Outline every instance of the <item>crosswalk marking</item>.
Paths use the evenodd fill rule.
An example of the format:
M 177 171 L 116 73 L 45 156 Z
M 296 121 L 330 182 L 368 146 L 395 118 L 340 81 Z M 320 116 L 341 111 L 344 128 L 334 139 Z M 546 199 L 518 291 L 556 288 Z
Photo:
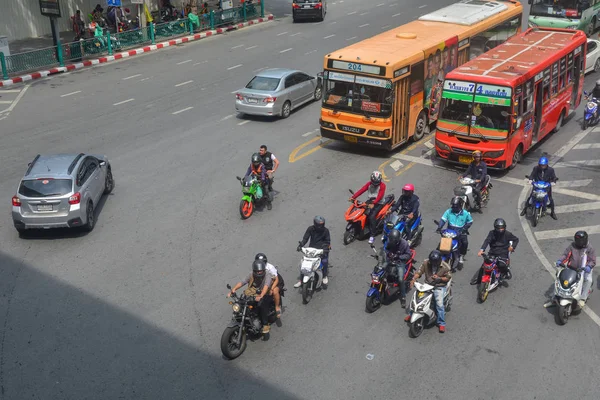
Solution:
M 596 210 L 600 210 L 600 202 L 587 202 L 589 203 L 569 204 L 570 205 L 556 206 L 555 209 L 555 213 L 563 213 L 576 212 Z
M 577 168 L 591 166 L 600 166 L 600 160 L 578 160 L 580 161 L 558 162 L 552 166 L 555 168 L 558 168 L 573 167 Z
M 568 238 L 573 236 L 577 231 L 582 230 L 586 231 L 588 234 L 596 234 L 600 233 L 600 225 L 594 225 L 590 226 L 578 227 L 574 228 L 558 229 L 542 231 L 535 232 L 536 240 L 545 240 L 561 238 Z
M 587 143 L 585 144 L 579 144 L 573 147 L 574 150 L 591 149 L 600 149 L 600 143 Z

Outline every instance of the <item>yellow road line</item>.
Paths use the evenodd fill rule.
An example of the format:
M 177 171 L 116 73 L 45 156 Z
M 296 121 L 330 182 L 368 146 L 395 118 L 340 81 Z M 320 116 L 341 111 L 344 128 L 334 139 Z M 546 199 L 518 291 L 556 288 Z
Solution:
M 385 171 L 385 166 L 393 161 L 393 160 L 391 157 L 390 159 L 381 164 L 378 168 L 379 171 L 382 175 L 382 177 L 385 182 L 389 182 L 390 180 L 386 175 L 384 169 Z
M 301 150 L 313 143 L 322 139 L 318 136 L 302 144 L 293 150 L 289 157 L 288 162 L 293 163 L 311 154 L 329 144 L 334 140 L 326 140 L 325 142 L 321 143 L 317 146 L 298 156 L 297 155 Z

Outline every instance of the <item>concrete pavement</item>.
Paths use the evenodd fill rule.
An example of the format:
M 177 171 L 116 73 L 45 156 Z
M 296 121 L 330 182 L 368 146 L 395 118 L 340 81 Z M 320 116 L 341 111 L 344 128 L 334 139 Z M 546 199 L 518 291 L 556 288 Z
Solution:
M 464 270 L 457 273 L 453 309 L 447 316 L 448 330 L 444 336 L 431 329 L 415 340 L 409 338 L 399 303 L 369 314 L 363 311 L 372 263 L 366 242 L 342 246 L 347 189 L 359 187 L 389 157 L 333 143 L 300 158 L 315 147 L 319 104 L 308 104 L 283 121 L 234 116 L 234 91 L 246 84 L 257 70 L 267 67 L 296 67 L 311 73 L 321 72 L 324 54 L 401 24 L 452 1 L 429 4 L 380 0 L 381 5 L 348 0 L 332 3 L 325 22 L 292 24 L 290 18 L 124 61 L 35 81 L 1 125 L 0 154 L 3 164 L 0 187 L 7 203 L 28 163 L 39 152 L 85 151 L 106 154 L 112 159 L 117 187 L 102 205 L 95 232 L 82 236 L 52 231 L 20 241 L 8 215 L 0 221 L 0 237 L 6 259 L 0 315 L 3 319 L 0 380 L 4 397 L 87 398 L 215 398 L 248 397 L 315 399 L 428 396 L 442 399 L 595 398 L 594 367 L 598 362 L 598 327 L 586 316 L 573 318 L 566 327 L 556 327 L 551 313 L 542 307 L 552 282 L 525 237 L 516 211 L 522 186 L 501 180 L 495 185 L 489 207 L 471 229 L 471 249 L 475 249 L 497 215 L 502 215 L 522 242 L 513 259 L 515 278 L 481 305 L 475 303 L 476 289 L 467 283 L 480 262 L 471 252 Z M 220 354 L 219 339 L 231 315 L 224 288 L 246 275 L 259 250 L 280 268 L 288 284 L 281 327 L 273 326 L 270 341 L 249 343 L 246 353 L 236 362 L 224 361 Z M 403 161 L 398 172 L 386 166 L 390 189 L 397 193 L 404 182 L 413 182 L 422 201 L 426 237 L 416 252 L 423 260 L 439 239 L 432 222 L 448 205 L 457 173 Z M 295 246 L 315 214 L 324 215 L 333 236 L 330 285 L 305 306 L 292 286 L 299 259 Z M 237 209 L 242 192 L 235 177 L 246 169 L 251 153 L 265 142 L 283 163 L 276 176 L 274 208 L 241 222 Z M 551 152 L 558 151 L 579 128 L 571 121 L 542 146 Z M 423 143 L 405 153 L 419 158 L 429 150 Z M 564 219 L 543 221 L 554 227 L 571 227 Z M 295 148 L 312 141 L 298 153 L 293 163 L 287 162 Z M 565 173 L 563 180 L 596 179 L 590 176 L 571 177 Z M 579 371 L 562 381 L 566 369 Z M 507 176 L 518 179 L 523 173 L 517 169 Z

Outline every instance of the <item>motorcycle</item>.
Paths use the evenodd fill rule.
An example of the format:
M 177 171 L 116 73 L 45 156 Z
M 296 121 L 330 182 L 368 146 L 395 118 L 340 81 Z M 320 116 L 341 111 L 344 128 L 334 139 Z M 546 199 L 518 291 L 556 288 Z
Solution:
M 81 45 L 86 55 L 102 53 L 108 50 L 108 40 L 105 34 L 105 29 L 107 28 L 102 28 L 99 24 L 92 22 L 89 26 L 90 32 L 93 28 L 94 32 L 94 38 L 85 40 L 80 39 Z M 110 37 L 112 49 L 117 50 L 121 49 L 121 42 L 116 36 L 112 35 Z
M 239 211 L 242 219 L 248 219 L 253 213 L 256 205 L 262 204 L 269 195 L 263 188 L 257 176 L 253 174 L 251 174 L 243 178 L 237 177 L 235 178 L 241 182 L 243 194 L 239 207 Z
M 407 219 L 407 216 L 403 215 L 402 216 L 395 212 L 393 212 L 386 216 L 384 222 L 382 239 L 384 246 L 387 245 L 387 239 L 390 232 L 395 229 L 401 232 L 402 238 L 406 240 L 407 236 L 405 231 L 405 227 Z M 421 223 L 423 221 L 420 212 L 411 227 L 412 239 L 408 242 L 411 248 L 417 247 L 421 243 L 422 237 L 423 227 Z
M 594 97 L 590 98 L 589 94 L 584 91 L 585 99 L 588 101 L 584 109 L 584 116 L 582 124 L 582 129 L 586 129 L 589 126 L 597 124 L 599 120 L 598 105 L 598 100 Z
M 461 198 L 463 201 L 463 208 L 467 211 L 472 211 L 477 209 L 474 194 L 474 187 L 478 183 L 473 179 L 468 177 L 464 177 L 459 179 L 461 186 L 454 187 L 454 195 Z M 493 187 L 490 176 L 486 174 L 485 183 L 481 191 L 481 208 L 485 207 L 489 199 L 491 187 Z
M 492 257 L 483 252 L 482 256 L 484 260 L 483 265 L 483 274 L 478 287 L 478 302 L 483 303 L 487 300 L 488 294 L 501 285 L 505 285 L 507 283 L 502 278 L 498 266 L 499 257 Z M 512 240 L 509 245 L 512 247 Z
M 390 304 L 397 296 L 400 292 L 400 284 L 395 273 L 395 264 L 386 262 L 382 247 L 379 254 L 373 245 L 370 246 L 375 254 L 370 256 L 378 261 L 371 274 L 371 287 L 367 293 L 366 302 L 366 312 L 371 313 L 379 309 L 382 304 Z M 406 288 L 406 294 L 410 290 L 409 286 L 414 274 L 414 269 L 413 265 L 416 254 L 415 250 L 411 249 L 411 258 L 405 263 L 404 284 Z
M 385 195 L 384 201 L 384 205 L 377 215 L 378 224 L 377 225 L 376 232 L 370 232 L 368 220 L 368 216 L 366 213 L 368 203 L 362 202 L 356 199 L 354 200 L 352 205 L 350 205 L 345 214 L 345 218 L 348 223 L 343 238 L 343 242 L 346 246 L 357 239 L 362 240 L 370 236 L 375 236 L 382 231 L 383 221 L 388 211 L 392 206 L 394 202 L 394 194 Z M 354 194 L 353 190 L 349 190 L 350 194 Z
M 462 271 L 463 265 L 460 261 L 459 248 L 459 243 L 458 239 L 459 233 L 455 230 L 446 228 L 441 231 L 441 239 L 437 248 L 442 254 L 442 259 L 450 265 L 452 272 L 456 272 L 457 269 Z M 432 220 L 438 227 L 440 223 L 436 220 Z M 468 231 L 465 232 L 468 236 Z
M 409 324 L 409 336 L 413 338 L 420 336 L 424 329 L 435 324 L 437 320 L 437 311 L 434 298 L 434 286 L 424 283 L 415 282 L 415 289 L 410 306 L 411 316 Z M 452 277 L 447 284 L 447 289 L 443 300 L 444 304 L 445 312 L 450 312 L 452 303 Z
M 308 304 L 312 298 L 314 292 L 322 286 L 323 276 L 323 268 L 321 258 L 324 253 L 324 249 L 319 249 L 308 247 L 302 247 L 301 251 L 303 255 L 300 265 L 301 278 L 302 282 L 301 289 L 303 301 L 303 304 Z
M 563 264 L 559 264 L 555 279 L 554 296 L 550 304 L 544 306 L 556 306 L 555 318 L 557 325 L 565 325 L 570 315 L 576 315 L 580 314 L 582 310 L 578 302 L 581 298 L 581 292 L 583 285 L 584 278 L 583 267 L 576 270 L 569 268 Z M 593 290 L 591 287 L 588 293 L 588 298 Z
M 239 296 L 233 292 L 229 304 L 232 305 L 233 313 L 232 319 L 230 323 L 225 329 L 221 338 L 221 350 L 224 356 L 231 360 L 237 358 L 245 351 L 247 344 L 247 336 L 254 338 L 260 337 L 263 327 L 259 313 L 258 304 L 254 296 L 247 296 L 243 294 Z M 270 324 L 274 323 L 277 319 L 275 305 L 271 302 L 268 315 L 268 320 Z M 227 288 L 231 291 L 231 286 L 227 283 Z
M 540 181 L 533 181 L 532 184 L 533 188 L 531 193 L 525 206 L 527 210 L 527 215 L 531 214 L 532 227 L 536 227 L 539 221 L 539 219 L 546 215 L 547 207 L 549 204 L 549 197 L 548 192 L 552 183 Z M 531 178 L 526 175 L 527 180 Z

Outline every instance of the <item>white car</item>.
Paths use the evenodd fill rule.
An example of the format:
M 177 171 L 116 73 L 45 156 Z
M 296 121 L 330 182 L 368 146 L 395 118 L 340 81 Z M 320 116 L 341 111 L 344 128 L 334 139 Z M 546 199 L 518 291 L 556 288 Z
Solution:
M 600 72 L 600 41 L 592 39 L 588 39 L 587 41 L 586 62 L 585 73 L 594 72 Z

